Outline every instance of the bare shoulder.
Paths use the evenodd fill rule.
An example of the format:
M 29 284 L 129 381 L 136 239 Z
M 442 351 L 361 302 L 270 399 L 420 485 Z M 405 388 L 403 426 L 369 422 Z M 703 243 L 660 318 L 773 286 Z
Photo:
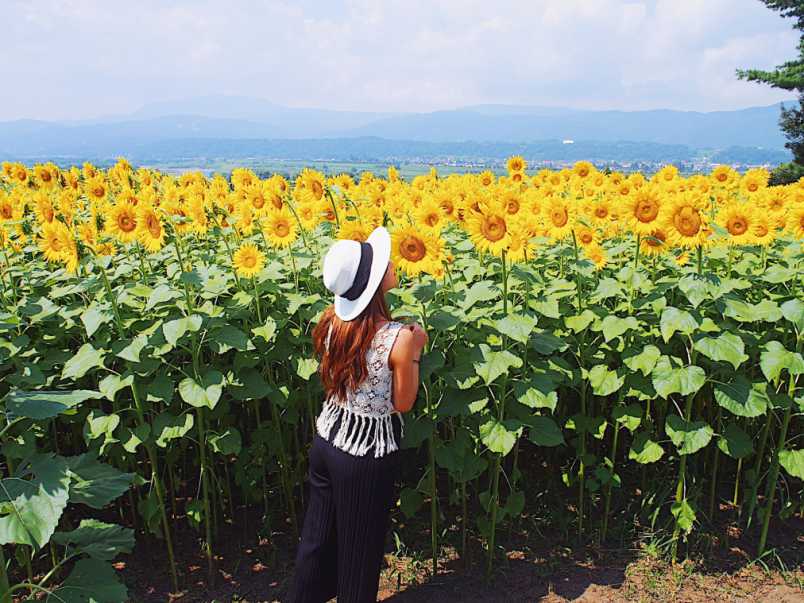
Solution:
M 413 354 L 414 340 L 412 331 L 403 325 L 399 330 L 391 350 L 389 359 L 392 366 L 395 362 L 407 360 Z

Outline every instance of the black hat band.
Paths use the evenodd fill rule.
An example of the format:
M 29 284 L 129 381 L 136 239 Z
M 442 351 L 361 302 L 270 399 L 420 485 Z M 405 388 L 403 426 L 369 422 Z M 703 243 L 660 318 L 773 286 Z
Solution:
M 361 241 L 361 253 L 358 266 L 352 286 L 341 296 L 349 301 L 353 301 L 360 297 L 367 287 L 370 275 L 373 256 L 373 249 L 371 245 Z

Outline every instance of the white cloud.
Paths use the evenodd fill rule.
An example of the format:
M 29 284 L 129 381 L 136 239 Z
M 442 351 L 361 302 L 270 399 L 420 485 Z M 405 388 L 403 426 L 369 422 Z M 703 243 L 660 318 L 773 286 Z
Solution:
M 493 4 L 478 0 L 276 0 L 142 0 L 132 3 L 92 0 L 7 0 L 5 32 L 0 38 L 4 85 L 0 91 L 0 120 L 24 117 L 47 119 L 86 118 L 104 114 L 130 112 L 147 102 L 196 95 L 222 93 L 261 97 L 286 105 L 381 111 L 434 110 L 478 103 L 506 103 L 630 109 L 663 107 L 702 110 L 726 109 L 775 102 L 790 95 L 765 86 L 737 81 L 733 71 L 739 67 L 772 67 L 795 55 L 798 38 L 790 24 L 755 0 L 552 0 L 540 2 L 501 0 Z

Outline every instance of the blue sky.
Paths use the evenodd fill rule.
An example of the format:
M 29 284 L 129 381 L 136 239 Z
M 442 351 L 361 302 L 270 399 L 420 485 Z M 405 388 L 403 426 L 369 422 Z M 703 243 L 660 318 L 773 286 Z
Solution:
M 282 1 L 252 0 L 4 0 L 0 54 L 3 58 L 4 85 L 0 89 L 0 119 L 82 119 L 130 112 L 149 102 L 212 94 L 258 97 L 289 106 L 378 111 L 431 111 L 481 103 L 544 105 L 599 109 L 640 109 L 667 108 L 705 111 L 771 104 L 792 97 L 789 93 L 735 80 L 736 67 L 771 67 L 795 56 L 798 37 L 791 24 L 756 0 L 537 0 L 527 1 L 485 0 L 308 0 Z

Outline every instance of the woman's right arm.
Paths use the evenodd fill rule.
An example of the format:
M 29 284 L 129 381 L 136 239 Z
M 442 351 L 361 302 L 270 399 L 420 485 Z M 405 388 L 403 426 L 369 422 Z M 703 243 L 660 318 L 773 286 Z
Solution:
M 389 361 L 393 374 L 393 391 L 392 396 L 394 407 L 397 411 L 404 413 L 410 411 L 413 407 L 417 396 L 419 385 L 419 362 L 423 348 L 427 340 L 427 335 L 419 325 L 412 326 L 406 325 L 399 332 L 389 357 Z

